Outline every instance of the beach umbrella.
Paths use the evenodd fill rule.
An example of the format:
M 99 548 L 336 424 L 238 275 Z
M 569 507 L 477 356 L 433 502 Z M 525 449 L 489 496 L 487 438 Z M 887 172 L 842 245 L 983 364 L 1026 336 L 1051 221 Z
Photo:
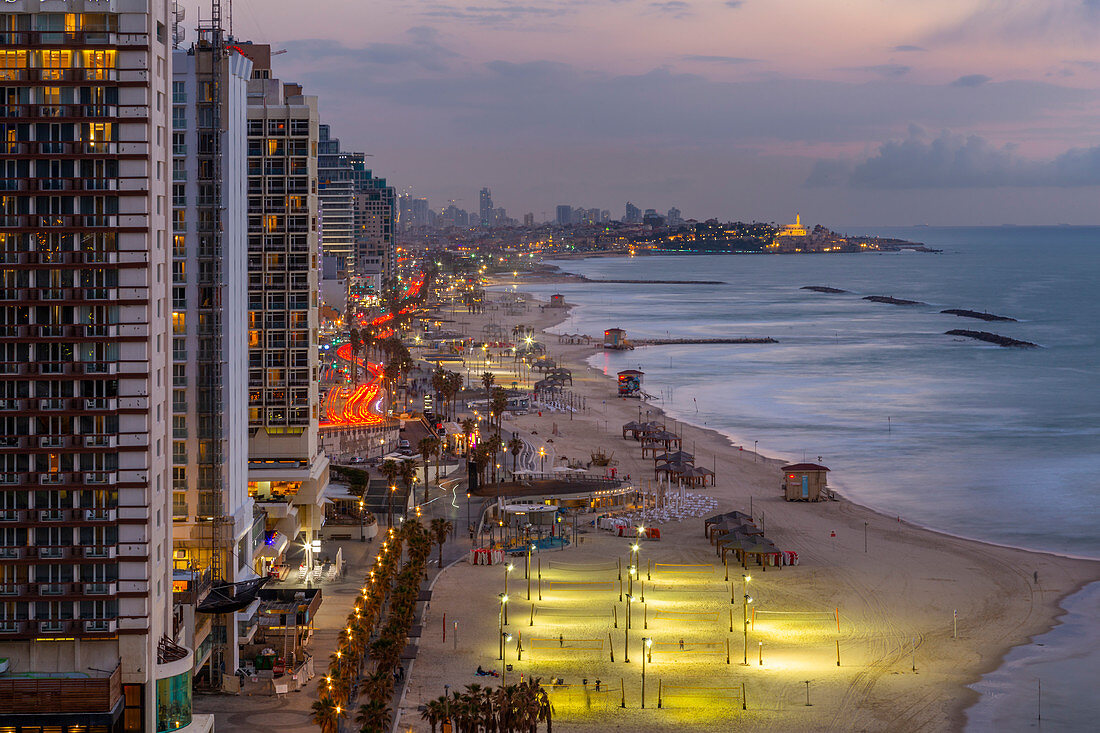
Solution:
M 674 451 L 669 453 L 665 453 L 655 457 L 654 461 L 660 461 L 682 463 L 689 463 L 694 461 L 694 455 L 684 451 Z

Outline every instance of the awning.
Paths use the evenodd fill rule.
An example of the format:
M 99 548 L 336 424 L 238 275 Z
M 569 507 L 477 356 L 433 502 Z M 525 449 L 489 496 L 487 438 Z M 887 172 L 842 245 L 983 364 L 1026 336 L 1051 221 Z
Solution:
M 264 545 L 257 551 L 257 556 L 275 559 L 279 557 L 285 550 L 289 543 L 288 537 L 280 532 L 276 532 L 266 539 Z

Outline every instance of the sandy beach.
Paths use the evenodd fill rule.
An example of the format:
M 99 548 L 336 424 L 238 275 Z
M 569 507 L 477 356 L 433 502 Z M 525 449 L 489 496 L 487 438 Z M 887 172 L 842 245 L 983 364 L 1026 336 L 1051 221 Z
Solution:
M 662 541 L 643 543 L 643 562 L 717 566 L 698 577 L 670 570 L 647 589 L 650 615 L 665 610 L 664 626 L 654 618 L 647 630 L 635 618 L 630 663 L 621 660 L 624 629 L 617 579 L 602 567 L 628 554 L 627 541 L 591 527 L 579 544 L 546 558 L 544 602 L 535 606 L 546 622 L 529 626 L 530 602 L 513 588 L 510 629 L 516 634 L 603 640 L 600 651 L 579 648 L 573 653 L 529 649 L 522 662 L 515 661 L 515 641 L 509 651 L 515 674 L 566 678 L 567 684 L 602 678 L 605 690 L 623 686 L 626 708 L 605 693 L 574 703 L 563 698 L 555 725 L 565 730 L 726 730 L 734 719 L 747 729 L 959 731 L 977 694 L 966 687 L 999 665 L 1007 651 L 1050 629 L 1060 612 L 1059 601 L 1100 576 L 1100 563 L 992 545 L 933 532 L 845 500 L 789 504 L 779 494 L 782 462 L 745 451 L 717 432 L 665 419 L 667 427 L 683 433 L 684 449 L 695 453 L 697 465 L 716 468 L 717 485 L 694 491 L 717 499 L 719 511 L 751 509 L 780 549 L 797 551 L 801 564 L 780 569 L 750 566 L 752 603 L 756 608 L 824 614 L 839 609 L 841 630 L 809 622 L 758 622 L 752 631 L 748 666 L 742 666 L 740 567 L 729 571 L 734 587 L 724 581 L 720 559 L 704 535 L 702 517 L 661 525 Z M 418 703 L 472 683 L 498 684 L 498 679 L 474 676 L 476 667 L 497 668 L 500 568 L 458 563 L 438 578 L 401 720 L 401 729 L 429 730 L 416 711 Z M 616 398 L 614 381 L 584 362 L 595 350 L 589 346 L 559 344 L 557 335 L 541 334 L 551 356 L 573 370 L 573 392 L 586 396 L 588 410 L 574 414 L 532 412 L 504 422 L 542 439 L 552 436 L 555 455 L 585 460 L 597 446 L 613 453 L 619 475 L 652 481 L 653 461 L 641 458 L 640 443 L 622 438 L 620 425 L 639 416 L 639 401 Z M 733 687 L 745 683 L 746 710 L 719 695 L 709 704 L 656 707 L 655 682 L 663 676 L 667 684 Z M 475 336 L 490 319 L 508 329 L 517 322 L 543 330 L 563 321 L 569 311 L 532 306 L 521 316 L 503 316 L 503 310 L 458 315 L 453 326 Z M 653 659 L 644 710 L 640 709 L 640 639 L 648 633 L 663 650 L 685 638 L 701 653 Z M 555 581 L 563 588 L 582 574 L 594 584 L 578 606 L 577 594 L 549 591 Z M 608 609 L 618 605 L 619 627 L 598 614 L 577 614 L 578 607 Z M 734 659 L 705 654 L 728 640 Z M 697 614 L 699 624 L 669 623 L 679 614 Z M 642 402 L 642 416 L 660 420 L 661 410 Z M 736 592 L 734 633 L 729 633 L 732 592 Z M 525 591 L 522 566 L 511 580 Z M 957 638 L 953 638 L 953 617 L 957 611 Z M 442 641 L 443 613 L 449 636 Z M 569 565 L 592 569 L 583 574 Z M 617 645 L 615 663 L 608 654 Z

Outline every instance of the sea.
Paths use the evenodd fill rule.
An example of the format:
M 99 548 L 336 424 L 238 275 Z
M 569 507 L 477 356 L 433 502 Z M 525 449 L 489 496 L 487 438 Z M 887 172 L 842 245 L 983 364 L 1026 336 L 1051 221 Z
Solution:
M 772 337 L 774 344 L 660 346 L 596 354 L 590 362 L 610 375 L 629 367 L 645 372 L 643 389 L 675 418 L 720 431 L 738 445 L 783 459 L 819 461 L 830 467 L 830 484 L 852 500 L 942 531 L 1002 544 L 1100 559 L 1100 227 L 996 227 L 990 228 L 852 227 L 846 233 L 888 236 L 921 242 L 942 252 L 775 255 L 685 255 L 564 260 L 551 263 L 594 279 L 722 281 L 716 285 L 576 283 L 520 286 L 542 297 L 559 292 L 576 308 L 555 331 L 599 335 L 609 327 L 624 328 L 628 338 L 711 338 Z M 1094 730 L 1100 715 L 1100 628 L 1100 587 L 1090 587 L 1067 599 L 1059 627 L 1010 653 L 1003 666 L 974 686 L 982 699 L 968 711 L 968 730 Z M 986 331 L 1037 344 L 1038 348 L 1007 348 L 944 333 L 953 329 Z M 1012 322 L 987 322 L 940 313 L 949 307 L 982 311 L 1017 319 Z M 903 306 L 864 300 L 877 294 L 921 302 Z M 805 290 L 804 286 L 826 286 L 847 291 L 836 295 Z

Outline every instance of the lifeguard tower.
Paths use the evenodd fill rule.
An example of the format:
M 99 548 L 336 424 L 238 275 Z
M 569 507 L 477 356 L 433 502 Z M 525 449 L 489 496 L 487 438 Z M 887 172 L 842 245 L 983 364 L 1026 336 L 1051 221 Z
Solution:
M 637 370 L 630 369 L 618 372 L 618 397 L 631 397 L 636 398 L 641 396 L 642 392 L 642 381 L 645 373 Z

